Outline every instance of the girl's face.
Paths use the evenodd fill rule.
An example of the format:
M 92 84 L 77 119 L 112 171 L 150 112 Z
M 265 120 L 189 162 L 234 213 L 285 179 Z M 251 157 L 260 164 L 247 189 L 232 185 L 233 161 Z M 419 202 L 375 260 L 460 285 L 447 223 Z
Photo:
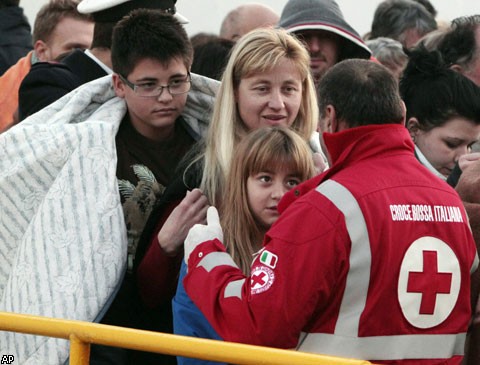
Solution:
M 277 207 L 280 200 L 286 192 L 290 190 L 301 182 L 300 177 L 295 173 L 285 168 L 268 171 L 263 171 L 248 177 L 247 182 L 247 195 L 249 207 L 254 217 L 263 227 L 268 228 L 278 219 L 279 215 Z
M 429 131 L 423 131 L 417 128 L 410 129 L 410 133 L 416 145 L 435 169 L 445 176 L 450 174 L 459 157 L 469 152 L 469 147 L 480 138 L 480 126 L 467 119 L 459 117 L 455 117 L 446 122 L 443 126 L 434 128 Z
M 241 80 L 235 95 L 238 111 L 241 118 L 248 130 L 254 130 L 261 127 L 278 125 L 287 126 L 291 126 L 298 114 L 302 99 L 302 79 L 300 74 L 293 63 L 288 59 L 284 58 L 274 67 L 266 72 L 254 74 Z

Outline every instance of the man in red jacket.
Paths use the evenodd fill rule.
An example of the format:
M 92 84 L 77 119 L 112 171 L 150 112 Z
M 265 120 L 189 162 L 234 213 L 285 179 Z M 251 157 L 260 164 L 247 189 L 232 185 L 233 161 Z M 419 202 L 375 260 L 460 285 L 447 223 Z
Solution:
M 319 102 L 322 128 L 332 133 L 324 133 L 323 138 L 331 159 L 330 169 L 284 196 L 279 209 L 283 214 L 265 235 L 264 248 L 253 260 L 250 277 L 245 277 L 225 251 L 221 241 L 222 233 L 215 208 L 209 208 L 207 225 L 196 225 L 190 231 L 185 244 L 185 256 L 188 263 L 188 273 L 184 282 L 187 293 L 199 307 L 222 338 L 226 340 L 369 360 L 379 363 L 400 364 L 460 364 L 463 357 L 466 331 L 471 317 L 471 274 L 477 268 L 478 256 L 462 203 L 454 190 L 418 163 L 414 156 L 414 146 L 404 126 L 405 110 L 392 75 L 383 66 L 364 60 L 346 60 L 332 67 L 321 80 L 319 87 Z

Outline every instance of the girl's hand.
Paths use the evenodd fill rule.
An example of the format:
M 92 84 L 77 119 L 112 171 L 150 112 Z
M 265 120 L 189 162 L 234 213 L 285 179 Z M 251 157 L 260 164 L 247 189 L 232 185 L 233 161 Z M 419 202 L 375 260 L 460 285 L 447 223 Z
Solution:
M 317 174 L 319 174 L 323 172 L 327 169 L 327 165 L 325 160 L 321 153 L 317 152 L 316 151 L 313 155 L 314 164 L 316 168 L 317 172 Z
M 458 161 L 459 166 L 462 171 L 465 171 L 469 166 L 473 165 L 476 161 L 480 160 L 480 152 L 472 152 L 474 153 L 470 153 L 460 156 L 460 157 Z
M 206 196 L 198 189 L 193 189 L 192 191 L 188 191 L 185 197 L 180 203 L 172 212 L 163 225 L 157 236 L 161 249 L 168 255 L 174 255 L 178 253 L 182 246 L 190 228 L 196 224 L 206 224 L 206 213 L 209 206 Z

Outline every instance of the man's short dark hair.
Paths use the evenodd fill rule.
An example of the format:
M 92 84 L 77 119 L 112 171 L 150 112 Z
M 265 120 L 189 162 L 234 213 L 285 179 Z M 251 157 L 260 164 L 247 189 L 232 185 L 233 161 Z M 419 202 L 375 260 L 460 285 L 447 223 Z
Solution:
M 95 23 L 92 43 L 90 48 L 102 48 L 111 49 L 112 44 L 112 40 L 113 30 L 116 24 L 115 22 L 102 22 L 100 23 Z
M 377 124 L 394 124 L 401 123 L 404 117 L 401 100 L 398 89 L 398 82 L 386 67 L 371 61 L 359 59 L 349 59 L 338 63 L 329 69 L 318 85 L 318 100 L 321 116 L 323 117 L 327 105 L 332 105 L 335 109 L 337 119 L 346 123 L 350 128 L 359 126 Z
M 480 25 L 480 15 L 473 15 L 456 18 L 452 21 L 450 29 L 444 36 L 438 47 L 438 49 L 441 53 L 444 60 L 450 66 L 454 64 L 457 64 L 463 67 L 467 67 L 478 56 L 478 52 L 475 35 L 476 30 Z
M 133 11 L 119 22 L 114 28 L 112 42 L 112 63 L 114 71 L 124 76 L 128 76 L 139 62 L 144 59 L 154 59 L 165 65 L 175 58 L 181 59 L 189 71 L 192 62 L 193 52 L 191 44 L 185 29 L 173 15 L 166 14 L 159 10 L 143 9 L 139 9 Z
M 236 43 L 232 40 L 221 38 L 218 36 L 214 36 L 216 37 L 194 47 L 194 58 L 191 69 L 194 73 L 208 77 L 213 79 L 220 80 L 229 58 L 231 50 Z
M 374 14 L 371 28 L 370 39 L 381 37 L 386 37 L 394 39 L 404 43 L 405 32 L 410 29 L 416 29 L 420 35 L 424 35 L 436 29 L 437 25 L 435 18 L 427 10 L 424 6 L 414 1 L 408 0 L 386 0 L 378 5 Z

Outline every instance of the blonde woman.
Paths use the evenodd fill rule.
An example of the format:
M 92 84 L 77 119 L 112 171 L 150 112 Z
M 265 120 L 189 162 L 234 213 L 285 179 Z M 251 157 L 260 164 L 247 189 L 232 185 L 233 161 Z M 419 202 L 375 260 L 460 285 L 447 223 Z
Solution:
M 205 192 L 211 204 L 217 206 L 222 195 L 222 188 L 236 145 L 247 132 L 262 126 L 284 125 L 290 127 L 299 133 L 305 140 L 309 140 L 317 126 L 318 118 L 318 108 L 316 100 L 314 85 L 309 73 L 309 57 L 307 52 L 299 42 L 283 30 L 262 29 L 249 33 L 240 39 L 233 51 L 225 70 L 217 97 L 210 127 L 206 142 L 206 149 L 204 155 L 204 168 L 200 188 Z
M 248 132 L 266 126 L 282 126 L 294 129 L 306 142 L 310 139 L 318 124 L 318 110 L 314 86 L 309 70 L 309 55 L 305 48 L 295 37 L 280 29 L 257 29 L 243 36 L 235 45 L 224 72 L 214 107 L 208 135 L 196 155 L 186 163 L 187 167 L 178 180 L 170 185 L 149 220 L 137 253 L 137 280 L 140 294 L 146 306 L 153 308 L 168 304 L 173 296 L 181 260 L 183 256 L 183 242 L 190 228 L 195 224 L 205 222 L 207 206 L 214 205 L 221 209 L 223 200 L 226 177 L 238 144 Z

